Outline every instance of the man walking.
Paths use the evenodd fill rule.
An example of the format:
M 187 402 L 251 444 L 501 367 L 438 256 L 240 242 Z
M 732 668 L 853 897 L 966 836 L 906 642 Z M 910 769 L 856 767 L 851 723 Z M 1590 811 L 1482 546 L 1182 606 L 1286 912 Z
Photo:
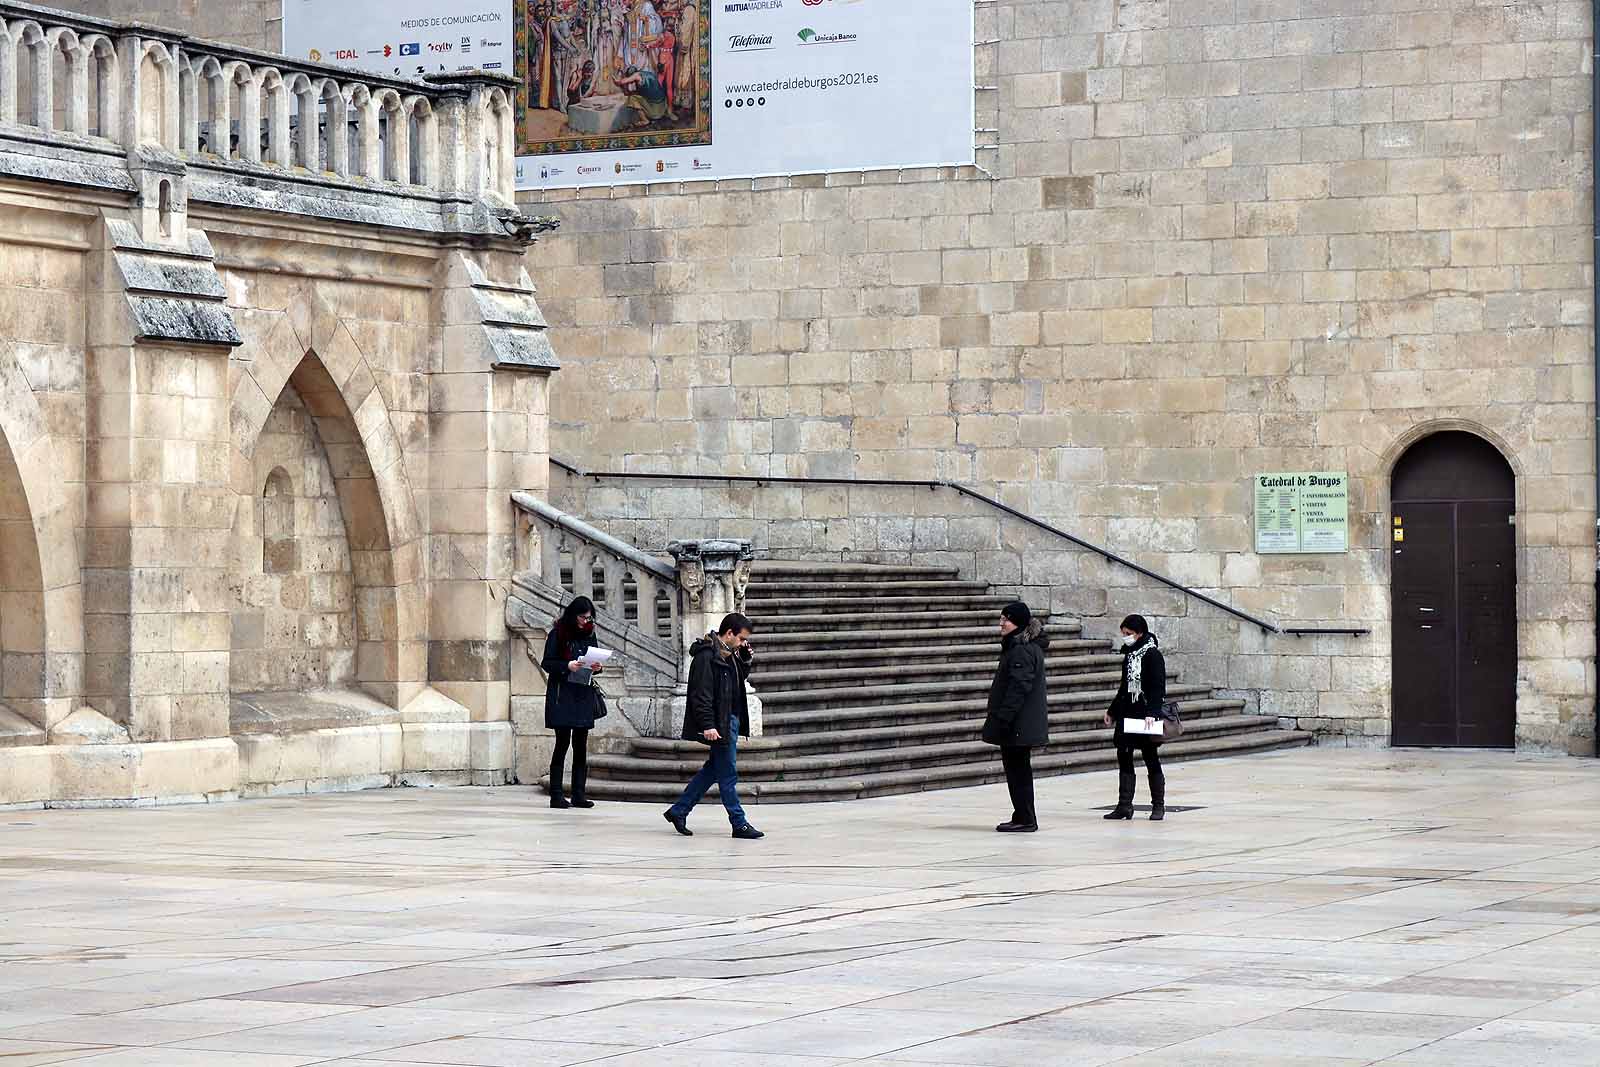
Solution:
M 1000 659 L 988 699 L 988 712 L 982 733 L 983 741 L 999 746 L 1013 809 L 1012 819 L 995 827 L 1001 833 L 1033 833 L 1037 828 L 1030 749 L 1048 743 L 1048 716 L 1044 658 L 1050 641 L 1026 604 L 1018 600 L 1003 608 L 999 628 L 1003 639 Z
M 692 644 L 687 703 L 682 738 L 709 745 L 709 757 L 664 817 L 683 836 L 692 836 L 685 819 L 713 784 L 718 785 L 720 798 L 728 814 L 734 839 L 755 840 L 766 836 L 749 823 L 737 795 L 736 747 L 739 735 L 749 729 L 745 681 L 750 672 L 754 653 L 748 642 L 753 627 L 748 617 L 736 613 L 725 616 L 717 633 L 708 635 Z

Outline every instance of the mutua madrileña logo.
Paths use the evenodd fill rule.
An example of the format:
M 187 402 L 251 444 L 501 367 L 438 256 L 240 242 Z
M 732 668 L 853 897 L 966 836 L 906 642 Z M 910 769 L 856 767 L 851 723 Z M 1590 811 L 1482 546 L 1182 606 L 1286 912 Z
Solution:
M 809 27 L 799 31 L 798 36 L 802 45 L 819 45 L 856 42 L 858 36 L 853 33 L 825 33 L 821 34 Z
M 729 46 L 731 50 L 738 51 L 769 50 L 773 48 L 773 37 L 769 35 L 743 34 L 736 34 L 729 37 Z

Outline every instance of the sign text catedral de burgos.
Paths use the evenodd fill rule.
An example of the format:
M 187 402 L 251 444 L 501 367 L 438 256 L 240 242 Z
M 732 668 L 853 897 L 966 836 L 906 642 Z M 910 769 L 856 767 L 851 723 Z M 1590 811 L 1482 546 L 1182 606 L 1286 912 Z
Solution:
M 1345 472 L 1284 472 L 1261 474 L 1254 481 L 1254 499 L 1256 552 L 1261 553 L 1337 553 L 1348 551 L 1348 478 Z

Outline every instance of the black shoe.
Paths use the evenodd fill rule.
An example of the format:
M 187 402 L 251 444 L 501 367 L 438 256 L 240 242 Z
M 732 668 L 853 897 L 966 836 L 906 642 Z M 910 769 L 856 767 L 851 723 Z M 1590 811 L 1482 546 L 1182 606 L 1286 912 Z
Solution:
M 663 813 L 663 817 L 672 824 L 679 835 L 686 836 L 693 836 L 693 832 L 686 827 L 686 817 L 676 815 L 671 809 Z
M 596 805 L 591 801 L 580 795 L 574 794 L 570 800 L 571 807 L 586 809 L 592 808 Z
M 562 795 L 558 793 L 553 793 L 550 798 L 550 806 L 555 809 L 566 809 L 570 807 L 568 800 Z
M 746 840 L 755 840 L 763 838 L 765 834 L 757 829 L 752 825 L 747 822 L 737 827 L 733 828 L 731 834 L 732 838 Z
M 1133 812 L 1131 808 L 1127 808 L 1117 807 L 1102 817 L 1107 820 L 1131 820 L 1133 816 Z
M 996 827 L 997 832 L 1006 833 L 1032 833 L 1037 831 L 1038 827 L 1036 823 L 1007 822 L 1001 824 Z
M 1150 821 L 1163 821 L 1165 812 L 1164 806 L 1154 806 L 1150 815 Z

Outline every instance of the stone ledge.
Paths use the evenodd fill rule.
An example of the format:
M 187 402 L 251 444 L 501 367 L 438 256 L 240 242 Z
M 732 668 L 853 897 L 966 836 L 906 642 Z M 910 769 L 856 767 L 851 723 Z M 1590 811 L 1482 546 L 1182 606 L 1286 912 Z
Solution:
M 232 798 L 239 778 L 239 752 L 231 738 L 188 741 L 103 745 L 41 745 L 0 750 L 0 805 L 41 804 L 52 807 L 81 806 L 129 806 Z

